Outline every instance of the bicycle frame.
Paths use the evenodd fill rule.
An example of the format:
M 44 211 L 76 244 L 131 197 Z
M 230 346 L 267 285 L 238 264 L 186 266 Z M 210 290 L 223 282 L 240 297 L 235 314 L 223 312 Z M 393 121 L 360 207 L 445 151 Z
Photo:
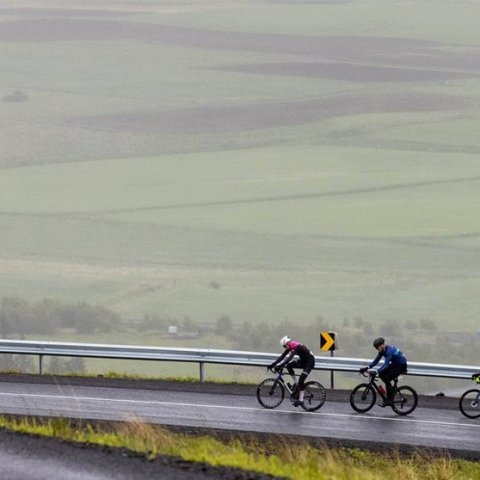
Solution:
M 369 374 L 369 387 L 373 388 L 377 393 L 383 400 L 387 400 L 387 395 L 383 393 L 378 384 L 379 379 L 377 374 L 371 375 L 373 374 Z M 395 392 L 397 390 L 398 382 L 398 377 L 394 379 L 393 384 L 393 388 Z M 367 376 L 364 373 L 363 376 Z
M 289 393 L 290 397 L 292 396 L 294 392 L 293 388 L 290 388 L 288 383 L 284 380 L 283 375 L 283 369 L 277 371 L 273 369 L 269 370 L 276 374 L 275 380 L 282 384 L 286 391 Z

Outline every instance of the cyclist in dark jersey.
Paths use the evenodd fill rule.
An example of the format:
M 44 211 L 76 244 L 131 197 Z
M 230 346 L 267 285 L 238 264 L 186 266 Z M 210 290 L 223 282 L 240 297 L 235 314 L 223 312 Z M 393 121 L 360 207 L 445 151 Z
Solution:
M 274 368 L 279 369 L 286 367 L 293 380 L 294 386 L 298 391 L 298 399 L 292 404 L 297 407 L 303 404 L 303 401 L 305 389 L 305 380 L 315 365 L 315 358 L 311 351 L 306 346 L 295 340 L 293 340 L 288 336 L 284 336 L 280 341 L 280 345 L 284 348 L 284 352 L 267 368 L 272 369 Z M 301 373 L 297 384 L 297 377 L 294 371 L 295 368 L 302 368 L 302 373 Z M 298 360 L 292 360 L 295 355 L 299 357 Z
M 407 359 L 401 351 L 396 346 L 388 345 L 383 337 L 379 337 L 373 341 L 373 347 L 379 351 L 375 359 L 370 363 L 368 367 L 362 368 L 361 367 L 360 372 L 364 372 L 378 364 L 382 357 L 384 357 L 384 363 L 378 370 L 378 375 L 384 382 L 386 386 L 387 400 L 383 402 L 382 407 L 392 405 L 395 393 L 391 381 L 393 380 L 403 373 L 407 373 Z

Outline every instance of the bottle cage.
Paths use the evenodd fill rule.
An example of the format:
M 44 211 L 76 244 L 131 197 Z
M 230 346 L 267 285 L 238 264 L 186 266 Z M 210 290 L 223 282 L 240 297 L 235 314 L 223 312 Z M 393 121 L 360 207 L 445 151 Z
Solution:
M 475 376 L 474 379 L 475 382 L 480 385 L 480 374 L 479 374 Z

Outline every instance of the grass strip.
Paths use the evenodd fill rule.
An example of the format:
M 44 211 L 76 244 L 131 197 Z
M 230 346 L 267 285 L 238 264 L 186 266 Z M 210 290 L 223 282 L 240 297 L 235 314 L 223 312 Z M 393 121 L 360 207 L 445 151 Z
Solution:
M 294 441 L 287 437 L 273 437 L 269 440 L 254 438 L 231 438 L 227 440 L 208 435 L 196 435 L 171 432 L 164 428 L 136 420 L 108 426 L 76 422 L 66 419 L 41 419 L 30 417 L 16 417 L 0 416 L 0 427 L 13 431 L 63 439 L 69 441 L 121 448 L 143 454 L 150 460 L 160 455 L 177 456 L 189 461 L 206 463 L 215 466 L 234 467 L 299 480 L 327 479 L 344 480 L 378 480 L 388 478 L 400 480 L 480 480 L 480 463 L 431 455 L 418 452 L 407 455 L 391 451 L 381 454 L 359 449 L 316 447 L 302 441 Z

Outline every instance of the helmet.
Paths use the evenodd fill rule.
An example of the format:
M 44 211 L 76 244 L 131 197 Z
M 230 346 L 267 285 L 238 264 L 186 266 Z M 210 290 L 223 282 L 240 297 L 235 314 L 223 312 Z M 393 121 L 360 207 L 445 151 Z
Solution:
M 379 346 L 385 343 L 385 339 L 383 337 L 379 337 L 374 340 L 373 345 L 375 349 L 378 349 Z
M 291 338 L 289 336 L 286 336 L 282 337 L 280 341 L 280 345 L 284 348 L 285 348 L 286 344 L 291 341 Z

